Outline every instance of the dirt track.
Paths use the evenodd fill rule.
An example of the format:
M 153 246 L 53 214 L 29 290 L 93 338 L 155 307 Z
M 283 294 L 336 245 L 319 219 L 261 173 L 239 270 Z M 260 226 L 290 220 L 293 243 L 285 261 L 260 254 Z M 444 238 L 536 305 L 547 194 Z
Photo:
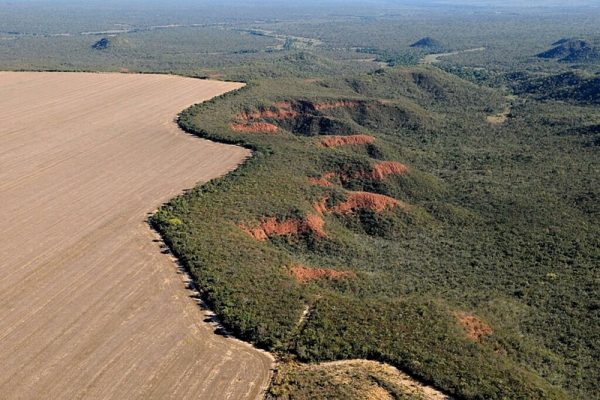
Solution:
M 444 53 L 429 54 L 423 57 L 419 64 L 425 64 L 429 65 L 438 63 L 442 61 L 441 58 L 444 57 L 452 56 L 461 54 L 474 52 L 485 51 L 486 49 L 484 46 L 479 48 L 475 48 L 457 51 Z
M 43 73 L 0 73 L 0 218 L 2 230 L 0 241 L 0 399 L 183 399 L 256 398 L 270 377 L 271 358 L 241 342 L 218 336 L 185 288 L 170 257 L 162 253 L 146 223 L 147 214 L 178 192 L 231 170 L 249 154 L 244 149 L 203 141 L 180 132 L 173 121 L 176 114 L 188 106 L 240 86 L 236 84 L 154 75 Z

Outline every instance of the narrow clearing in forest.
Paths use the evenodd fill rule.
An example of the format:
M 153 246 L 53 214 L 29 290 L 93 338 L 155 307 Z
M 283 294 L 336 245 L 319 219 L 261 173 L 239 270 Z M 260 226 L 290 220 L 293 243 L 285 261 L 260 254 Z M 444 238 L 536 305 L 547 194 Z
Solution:
M 500 113 L 493 115 L 487 116 L 486 119 L 488 122 L 494 125 L 500 125 L 506 122 L 510 115 L 512 110 L 513 104 L 517 98 L 517 97 L 513 95 L 509 95 L 505 97 L 507 103 L 504 109 Z
M 481 48 L 476 48 L 457 51 L 443 53 L 429 54 L 423 57 L 419 64 L 433 64 L 441 62 L 440 58 L 445 57 L 457 55 L 465 53 L 484 51 L 487 49 L 484 47 L 479 47 Z

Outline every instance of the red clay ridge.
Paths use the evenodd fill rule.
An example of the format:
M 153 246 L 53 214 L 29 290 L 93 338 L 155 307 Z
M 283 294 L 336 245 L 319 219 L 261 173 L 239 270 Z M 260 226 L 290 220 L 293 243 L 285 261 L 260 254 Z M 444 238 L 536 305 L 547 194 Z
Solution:
M 398 206 L 402 207 L 406 207 L 405 204 L 391 197 L 379 194 L 367 192 L 351 192 L 348 196 L 345 201 L 330 209 L 332 212 L 340 214 L 347 214 L 359 209 L 365 209 L 377 212 L 382 212 L 388 209 L 394 208 Z
M 274 105 L 274 109 L 254 111 L 255 112 L 245 112 L 239 113 L 236 117 L 238 121 L 246 122 L 256 120 L 263 119 L 267 119 L 282 120 L 294 118 L 300 114 L 298 112 L 292 109 L 292 103 L 288 102 L 275 102 Z
M 304 222 L 304 226 L 306 227 L 306 230 L 313 232 L 316 236 L 321 237 L 325 237 L 326 235 L 324 228 L 325 222 L 321 216 L 313 214 L 309 214 L 306 218 Z
M 313 207 L 318 214 L 322 215 L 328 211 L 327 204 L 327 202 L 329 198 L 326 196 L 322 198 L 317 202 L 313 204 Z
M 301 265 L 294 265 L 290 271 L 293 277 L 299 282 L 305 283 L 306 282 L 318 279 L 326 278 L 330 279 L 337 280 L 348 278 L 355 278 L 356 274 L 352 271 L 341 271 L 329 269 L 319 268 L 309 268 L 305 266 Z
M 262 219 L 257 227 L 249 227 L 245 225 L 238 226 L 245 232 L 255 239 L 261 241 L 266 241 L 269 237 L 276 236 L 295 235 L 301 233 L 311 232 L 319 237 L 326 237 L 324 226 L 325 222 L 320 216 L 311 214 L 304 219 L 287 219 L 279 222 L 275 217 L 266 218 Z
M 358 106 L 358 102 L 354 101 L 335 101 L 337 102 L 322 103 L 318 103 L 314 104 L 314 106 L 315 110 L 319 111 L 328 110 L 345 107 L 354 107 Z
M 333 186 L 333 183 L 329 181 L 336 176 L 336 174 L 332 172 L 328 172 L 318 178 L 314 177 L 309 178 L 309 183 L 316 186 L 329 187 Z
M 374 142 L 375 138 L 371 136 L 367 135 L 350 135 L 344 136 L 336 135 L 332 135 L 321 138 L 320 143 L 325 147 L 335 147 L 349 145 L 357 145 L 370 144 Z
M 242 123 L 235 124 L 231 124 L 230 127 L 233 131 L 241 133 L 263 133 L 274 134 L 278 132 L 278 126 L 269 123 L 259 122 L 255 122 L 248 124 L 240 124 Z
M 460 311 L 455 313 L 456 317 L 465 330 L 469 339 L 479 342 L 483 336 L 493 333 L 492 328 L 486 323 L 477 317 L 473 315 L 469 314 L 465 312 Z
M 391 161 L 385 161 L 373 165 L 372 178 L 378 180 L 382 180 L 388 175 L 405 175 L 408 171 L 408 167 L 402 163 Z
M 290 101 L 281 101 L 273 103 L 273 106 L 279 109 L 288 110 L 292 109 L 293 105 Z
M 291 110 L 285 110 L 280 109 L 276 110 L 268 110 L 258 111 L 250 113 L 241 113 L 236 116 L 239 121 L 249 121 L 261 119 L 270 119 L 279 120 L 290 119 L 298 116 L 298 112 Z

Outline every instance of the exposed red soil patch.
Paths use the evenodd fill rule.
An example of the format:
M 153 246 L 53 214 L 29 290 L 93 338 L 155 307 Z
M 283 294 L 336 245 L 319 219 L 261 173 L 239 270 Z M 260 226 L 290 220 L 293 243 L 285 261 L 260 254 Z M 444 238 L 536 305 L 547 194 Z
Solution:
M 333 109 L 346 107 L 350 108 L 358 106 L 358 102 L 354 101 L 335 101 L 337 102 L 321 103 L 315 103 L 314 105 L 314 109 L 318 111 L 329 110 Z
M 236 116 L 239 121 L 249 121 L 261 119 L 268 119 L 281 120 L 294 118 L 298 116 L 298 112 L 292 110 L 278 109 L 276 110 L 267 110 L 257 111 L 249 113 L 247 112 L 241 113 Z
M 252 112 L 245 112 L 239 113 L 236 117 L 238 121 L 246 122 L 256 120 L 263 119 L 267 119 L 282 120 L 295 118 L 300 114 L 294 110 L 291 102 L 277 102 L 273 104 L 274 108 L 266 110 L 260 110 Z
M 396 175 L 401 176 L 406 174 L 410 170 L 407 166 L 401 163 L 392 161 L 384 161 L 373 165 L 371 171 L 361 171 L 355 172 L 350 175 L 342 173 L 328 172 L 319 177 L 312 177 L 308 178 L 309 183 L 314 186 L 329 187 L 333 186 L 334 184 L 331 180 L 337 177 L 343 183 L 353 179 L 371 179 L 379 181 L 383 180 L 387 175 Z
M 387 209 L 393 208 L 397 206 L 405 207 L 405 204 L 391 197 L 379 194 L 367 192 L 353 192 L 348 195 L 345 201 L 337 205 L 331 209 L 332 212 L 342 214 L 347 214 L 359 209 L 365 209 L 377 212 L 381 212 Z
M 326 173 L 322 176 L 318 178 L 313 177 L 309 178 L 309 183 L 316 186 L 329 187 L 333 186 L 333 182 L 329 181 L 337 175 L 333 172 L 330 172 Z
M 278 126 L 269 123 L 259 122 L 255 122 L 248 124 L 231 124 L 230 127 L 233 131 L 241 133 L 263 133 L 274 134 L 278 132 Z
M 238 226 L 245 232 L 257 240 L 262 241 L 266 241 L 269 237 L 276 236 L 294 235 L 302 233 L 311 232 L 319 237 L 326 237 L 324 229 L 325 221 L 318 215 L 311 214 L 302 219 L 287 219 L 279 222 L 275 217 L 265 218 L 261 220 L 259 226 L 255 227 L 249 227 L 245 225 Z
M 382 180 L 388 175 L 405 175 L 408 171 L 408 167 L 402 163 L 391 161 L 385 161 L 373 165 L 372 178 L 378 180 Z
M 318 215 L 311 214 L 306 217 L 304 224 L 307 230 L 312 232 L 319 237 L 325 237 L 326 235 L 324 228 L 325 222 L 322 218 Z
M 492 328 L 486 323 L 477 317 L 468 313 L 460 311 L 455 313 L 456 317 L 465 330 L 467 334 L 468 338 L 474 341 L 480 341 L 483 336 L 493 333 Z
M 376 139 L 372 136 L 366 135 L 350 135 L 344 136 L 336 135 L 332 135 L 321 138 L 320 143 L 325 147 L 335 147 L 347 145 L 358 145 L 369 144 L 373 143 Z
M 287 110 L 292 109 L 293 105 L 290 101 L 281 101 L 273 103 L 274 107 L 276 107 L 279 109 Z
M 327 206 L 327 202 L 329 198 L 326 196 L 322 198 L 317 202 L 313 204 L 313 207 L 317 213 L 321 215 L 327 212 L 328 210 Z
M 301 265 L 296 265 L 291 268 L 290 272 L 297 281 L 302 283 L 318 279 L 326 278 L 336 280 L 348 278 L 355 278 L 356 274 L 352 271 L 341 271 L 329 269 L 319 268 L 309 268 L 305 266 Z
M 282 221 L 278 221 L 273 217 L 271 218 L 263 219 L 258 227 L 252 228 L 244 226 L 241 226 L 242 229 L 256 239 L 261 241 L 265 241 L 271 236 L 277 236 L 297 234 L 301 231 L 301 221 L 293 219 L 290 219 Z
M 319 178 L 316 178 L 313 177 L 309 178 L 309 183 L 312 185 L 316 186 L 329 187 L 333 186 L 333 185 L 330 181 L 323 177 Z

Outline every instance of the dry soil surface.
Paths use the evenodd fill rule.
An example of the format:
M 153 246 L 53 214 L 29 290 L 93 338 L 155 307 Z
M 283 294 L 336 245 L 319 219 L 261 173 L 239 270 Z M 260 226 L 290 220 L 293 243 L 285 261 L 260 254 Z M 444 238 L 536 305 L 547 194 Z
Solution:
M 351 377 L 357 373 L 356 369 L 361 369 L 389 384 L 398 388 L 404 393 L 412 398 L 415 397 L 425 400 L 453 400 L 453 397 L 448 396 L 434 388 L 423 384 L 417 381 L 413 378 L 390 365 L 373 361 L 363 360 L 349 360 L 329 362 L 311 365 L 307 368 L 330 370 L 334 370 L 333 374 L 339 376 L 339 383 L 346 383 L 347 376 Z M 371 385 L 363 387 L 368 392 L 364 397 L 369 400 L 385 400 L 394 398 L 388 392 L 378 385 L 376 380 L 372 379 Z
M 205 316 L 186 289 L 171 257 L 160 252 L 160 244 L 145 222 L 149 212 L 184 189 L 233 170 L 249 153 L 244 149 L 213 143 L 183 134 L 174 123 L 175 115 L 186 107 L 239 87 L 236 83 L 215 82 L 160 75 L 57 73 L 0 73 L 0 348 L 0 398 L 7 399 L 182 399 L 257 398 L 270 378 L 271 357 L 241 342 L 213 334 L 214 326 L 203 322 Z

